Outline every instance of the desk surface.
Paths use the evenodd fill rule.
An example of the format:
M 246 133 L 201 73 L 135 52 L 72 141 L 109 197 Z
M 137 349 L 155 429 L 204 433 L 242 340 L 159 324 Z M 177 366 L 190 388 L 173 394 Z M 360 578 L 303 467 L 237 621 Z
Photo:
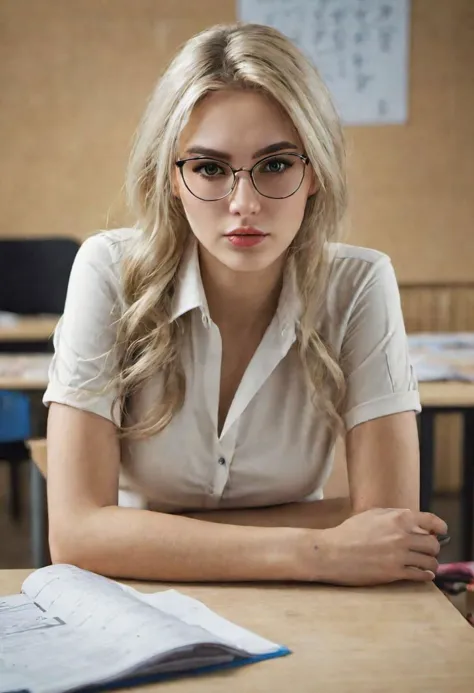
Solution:
M 454 381 L 448 382 L 423 382 L 419 383 L 420 395 L 422 406 L 429 407 L 459 407 L 474 408 L 474 383 L 470 383 Z
M 342 693 L 348 691 L 352 693 L 447 693 L 471 693 L 474 689 L 474 631 L 441 593 L 432 585 L 399 584 L 388 587 L 367 589 L 339 588 L 316 586 L 201 586 L 179 585 L 180 591 L 198 599 L 223 616 L 272 640 L 288 646 L 294 652 L 290 656 L 226 672 L 162 683 L 142 690 L 204 693 L 240 693 L 245 690 L 254 693 L 287 693 L 294 690 L 298 693 Z M 29 571 L 0 571 L 0 595 L 18 592 Z M 161 590 L 166 586 L 143 583 L 138 588 L 148 591 Z
M 0 341 L 7 342 L 48 341 L 51 337 L 58 322 L 59 316 L 25 316 L 19 318 L 10 324 L 4 324 L 0 323 Z
M 6 354 L 0 353 L 0 389 L 9 390 L 45 390 L 48 383 L 48 369 L 52 359 L 52 354 Z

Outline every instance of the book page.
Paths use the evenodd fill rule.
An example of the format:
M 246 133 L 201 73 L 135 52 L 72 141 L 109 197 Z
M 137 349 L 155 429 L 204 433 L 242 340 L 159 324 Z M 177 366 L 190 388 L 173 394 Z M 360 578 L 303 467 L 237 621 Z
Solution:
M 32 602 L 38 607 L 47 619 L 58 619 L 65 623 L 61 628 L 33 629 L 18 628 L 8 636 L 2 639 L 0 653 L 0 693 L 27 688 L 32 693 L 58 693 L 89 684 L 103 683 L 147 671 L 183 671 L 192 667 L 226 663 L 236 658 L 280 652 L 279 646 L 267 641 L 254 641 L 255 651 L 247 652 L 238 645 L 217 632 L 206 630 L 195 616 L 186 621 L 177 616 L 186 612 L 183 601 L 178 607 L 172 605 L 168 610 L 160 608 L 160 600 L 156 604 L 137 597 L 138 593 L 115 582 L 71 566 L 57 565 L 40 569 L 28 577 L 23 586 L 24 594 L 18 605 L 29 609 Z M 15 607 L 14 600 L 8 607 Z M 224 635 L 225 627 L 219 631 Z M 166 598 L 161 605 L 166 606 Z M 36 610 L 34 617 L 40 616 Z
M 187 668 L 185 660 L 203 645 L 215 647 L 206 651 L 214 664 L 216 660 L 225 661 L 244 654 L 198 626 L 188 625 L 175 617 L 136 599 L 113 581 L 70 566 L 49 566 L 32 574 L 24 583 L 24 594 L 43 609 L 48 619 L 59 618 L 67 624 L 60 628 L 40 629 L 21 629 L 2 639 L 0 653 L 0 692 L 9 691 L 6 673 L 14 671 L 21 687 L 35 693 L 55 693 L 91 683 L 103 682 L 137 672 L 143 664 L 149 667 L 161 659 L 180 656 L 183 670 Z
M 175 590 L 168 590 L 151 594 L 138 592 L 137 597 L 170 614 L 174 615 L 183 621 L 191 625 L 199 625 L 217 637 L 231 642 L 236 646 L 254 654 L 260 654 L 265 653 L 272 649 L 276 650 L 281 649 L 279 645 L 264 638 L 223 618 L 200 602 Z
M 64 625 L 64 622 L 57 618 L 48 618 L 40 607 L 23 594 L 4 597 L 0 597 L 0 640 L 4 637 L 18 633 L 24 633 L 29 631 L 49 628 Z

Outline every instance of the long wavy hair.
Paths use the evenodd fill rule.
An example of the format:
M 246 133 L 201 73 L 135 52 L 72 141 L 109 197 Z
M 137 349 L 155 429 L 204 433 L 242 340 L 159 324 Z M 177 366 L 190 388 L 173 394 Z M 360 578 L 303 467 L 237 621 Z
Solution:
M 327 243 L 337 239 L 346 203 L 344 145 L 341 126 L 327 90 L 316 69 L 292 43 L 275 29 L 263 25 L 239 23 L 212 27 L 190 39 L 171 62 L 156 86 L 137 131 L 129 162 L 126 185 L 129 202 L 140 231 L 122 269 L 125 301 L 127 306 L 118 324 L 117 346 L 120 354 L 117 381 L 117 400 L 122 408 L 122 435 L 129 438 L 145 438 L 163 430 L 183 405 L 186 385 L 180 354 L 188 324 L 186 316 L 173 321 L 170 317 L 178 270 L 191 232 L 180 200 L 171 193 L 179 137 L 196 105 L 211 91 L 226 89 L 256 89 L 272 97 L 284 110 L 295 126 L 319 182 L 318 193 L 308 198 L 302 223 L 289 250 L 287 262 L 292 263 L 303 308 L 297 331 L 296 345 L 315 407 L 324 412 L 333 435 L 340 425 L 341 408 L 345 392 L 345 380 L 340 366 L 318 330 L 317 319 L 328 276 Z M 162 374 L 163 392 L 159 402 L 138 422 L 124 424 L 127 399 L 157 373 Z

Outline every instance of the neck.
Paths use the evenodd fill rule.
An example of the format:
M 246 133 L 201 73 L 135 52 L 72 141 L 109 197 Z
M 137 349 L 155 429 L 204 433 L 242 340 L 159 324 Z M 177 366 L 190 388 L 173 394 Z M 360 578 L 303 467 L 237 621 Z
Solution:
M 221 328 L 236 329 L 248 331 L 264 326 L 265 330 L 272 318 L 277 308 L 282 284 L 283 268 L 283 262 L 277 262 L 264 270 L 257 272 L 242 273 L 233 271 L 215 259 L 204 249 L 200 248 L 200 265 L 203 284 L 212 321 Z

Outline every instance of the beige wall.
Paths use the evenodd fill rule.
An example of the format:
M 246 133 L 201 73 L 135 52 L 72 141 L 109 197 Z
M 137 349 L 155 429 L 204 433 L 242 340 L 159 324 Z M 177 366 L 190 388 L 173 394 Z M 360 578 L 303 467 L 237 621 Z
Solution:
M 0 87 L 2 98 L 0 114 L 0 202 L 1 212 L 0 235 L 70 234 L 82 238 L 100 227 L 124 222 L 121 187 L 132 134 L 153 84 L 169 57 L 185 39 L 208 25 L 234 19 L 235 0 L 66 0 L 2 0 L 0 7 Z M 474 118 L 474 2 L 470 0 L 413 0 L 409 124 L 401 126 L 347 128 L 352 199 L 352 241 L 386 250 L 393 257 L 400 281 L 469 281 L 473 276 L 474 259 L 473 222 L 474 138 L 471 131 Z

